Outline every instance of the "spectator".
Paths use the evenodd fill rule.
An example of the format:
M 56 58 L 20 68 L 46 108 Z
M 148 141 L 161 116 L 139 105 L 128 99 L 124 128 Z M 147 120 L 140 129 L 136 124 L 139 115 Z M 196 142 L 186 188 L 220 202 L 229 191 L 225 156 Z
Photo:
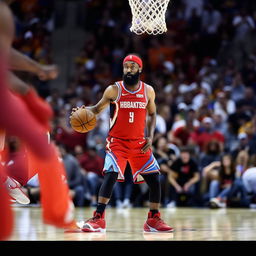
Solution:
M 232 150 L 231 153 L 233 158 L 236 159 L 239 153 L 239 152 L 244 151 L 248 152 L 249 156 L 249 158 L 252 154 L 253 153 L 250 147 L 249 138 L 247 134 L 245 133 L 239 133 L 237 139 L 238 137 L 238 140 L 237 147 Z
M 235 180 L 234 181 L 227 196 L 227 204 L 230 206 L 241 207 L 249 207 L 250 201 L 250 199 L 247 192 L 242 179 L 244 172 L 248 169 L 249 161 L 250 163 L 250 158 L 247 150 L 241 150 L 238 154 L 235 160 L 236 168 Z
M 216 56 L 217 52 L 218 52 L 219 42 L 218 34 L 222 19 L 222 16 L 219 10 L 213 8 L 212 3 L 207 3 L 209 4 L 206 4 L 202 13 L 202 33 L 204 33 L 204 42 L 206 46 L 207 44 L 207 49 L 208 55 L 212 56 L 210 57 Z
M 196 9 L 196 11 L 197 15 L 201 16 L 203 8 L 203 0 L 197 0 L 193 1 L 187 0 L 182 0 L 182 1 L 185 6 L 185 19 L 189 19 L 191 16 L 194 10 Z
M 160 176 L 162 188 L 162 199 L 164 206 L 168 202 L 168 198 L 169 194 L 168 190 L 169 186 L 167 177 L 169 172 L 170 172 L 170 168 L 173 162 L 174 161 L 175 161 L 178 156 L 179 152 L 176 151 L 172 148 L 168 146 L 168 142 L 166 138 L 163 136 L 157 139 L 154 145 L 155 145 L 154 151 L 154 155 L 159 164 L 161 173 L 162 175 Z
M 245 95 L 245 85 L 243 81 L 242 74 L 240 72 L 236 72 L 236 75 L 235 73 L 234 78 L 231 85 L 232 87 L 231 95 L 231 99 L 236 103 L 243 99 Z
M 223 151 L 225 139 L 223 134 L 213 129 L 213 119 L 210 117 L 204 117 L 202 121 L 202 125 L 195 131 L 191 133 L 191 136 L 189 140 L 189 144 L 192 145 L 198 145 L 201 152 L 202 150 L 202 153 L 205 149 L 208 142 L 212 140 L 216 140 L 220 143 L 221 149 Z
M 80 207 L 84 206 L 85 200 L 85 184 L 84 179 L 85 179 L 81 171 L 81 167 L 78 161 L 73 155 L 68 153 L 64 145 L 58 145 L 62 157 L 65 169 L 67 176 L 67 180 L 70 190 L 71 197 L 73 198 L 74 205 Z
M 173 162 L 176 158 L 178 154 L 178 152 L 174 150 L 174 149 L 170 147 L 166 138 L 167 137 L 162 136 L 158 138 L 154 145 L 155 145 L 154 154 L 155 156 L 158 160 L 159 165 L 164 164 L 170 167 Z M 163 169 L 165 169 L 164 167 Z
M 227 116 L 224 112 L 220 111 L 215 111 L 212 116 L 213 118 L 214 125 L 213 129 L 218 132 L 219 132 L 224 135 L 226 135 L 228 132 L 228 125 L 226 121 L 227 120 Z
M 99 156 L 98 155 L 95 147 L 91 147 L 89 148 L 88 148 L 87 152 L 80 152 L 79 161 L 80 164 L 83 169 L 84 173 L 85 175 L 86 173 L 87 181 L 89 186 L 89 190 L 91 195 L 91 200 L 90 204 L 91 206 L 95 206 L 97 202 L 98 190 L 100 185 L 102 181 L 103 175 L 102 176 L 103 164 L 104 160 Z
M 211 208 L 213 208 L 226 207 L 227 197 L 229 195 L 231 187 L 235 179 L 235 175 L 236 171 L 235 164 L 230 154 L 224 154 L 222 157 L 220 162 L 214 162 L 217 163 L 213 166 L 218 168 L 217 179 L 215 179 L 210 182 L 209 195 L 210 200 L 209 203 Z
M 182 148 L 180 153 L 180 157 L 173 162 L 173 163 L 170 167 L 170 171 L 168 174 L 168 179 L 171 185 L 171 187 L 173 194 L 174 203 L 179 205 L 180 201 L 180 199 L 185 201 L 183 196 L 188 197 L 192 197 L 189 199 L 195 200 L 196 194 L 197 193 L 196 189 L 196 185 L 198 182 L 200 178 L 198 167 L 197 163 L 191 158 L 190 154 L 190 150 L 186 148 Z M 167 206 L 167 207 L 173 205 L 173 202 L 170 202 Z M 189 204 L 189 202 L 186 203 Z
M 215 102 L 213 106 L 213 108 L 214 112 L 219 111 L 223 112 L 228 115 L 232 114 L 236 111 L 236 107 L 235 102 L 227 97 L 226 93 L 221 91 L 222 92 L 218 92 L 216 101 Z
M 255 62 L 255 58 L 249 58 L 244 62 L 243 63 L 243 67 L 242 65 L 241 72 L 242 78 L 245 84 L 246 88 L 252 88 L 255 93 L 256 89 L 256 77 Z M 250 94 L 249 95 L 250 97 Z
M 176 126 L 177 128 L 168 132 L 168 137 L 170 141 L 179 147 L 186 146 L 187 146 L 189 142 L 189 137 L 190 139 L 191 135 L 196 129 L 199 125 L 200 124 L 198 120 L 196 119 L 195 118 L 195 110 L 192 108 L 190 106 L 186 114 L 185 119 L 179 122 L 180 124 Z
M 168 105 L 160 105 L 158 108 L 158 113 L 156 117 L 156 133 L 161 133 L 159 134 L 165 135 L 167 132 L 167 125 L 170 119 L 170 109 Z
M 238 65 L 246 58 L 250 55 L 251 47 L 252 47 L 251 42 L 251 38 L 252 34 L 251 33 L 255 28 L 255 24 L 252 16 L 243 8 L 243 9 L 239 10 L 235 16 L 234 17 L 232 22 L 234 27 L 235 31 L 233 39 L 233 52 L 235 55 L 236 60 Z
M 220 157 L 222 153 L 222 151 L 220 143 L 216 140 L 212 140 L 207 143 L 204 151 L 200 154 L 199 155 L 199 167 L 200 171 L 202 171 L 204 167 L 216 161 L 220 161 Z
M 250 203 L 250 208 L 256 208 L 256 169 L 255 167 L 251 167 L 246 170 L 242 177 L 243 184 L 245 188 L 247 193 L 250 194 L 251 198 Z
M 183 105 L 186 103 L 180 103 L 178 107 L 179 107 L 179 112 L 177 116 L 179 115 L 180 118 L 176 118 L 178 119 L 173 123 L 171 130 L 172 132 L 176 130 L 177 128 L 186 126 L 186 120 L 187 120 L 192 123 L 194 127 L 198 127 L 200 126 L 200 122 L 197 119 L 196 115 L 197 113 L 194 107 L 192 106 L 187 106 Z
M 202 201 L 206 201 L 205 197 L 209 188 L 209 185 L 212 180 L 216 179 L 216 176 L 213 170 L 209 171 L 207 167 L 208 166 L 213 168 L 218 167 L 218 163 L 221 159 L 222 150 L 219 142 L 215 140 L 211 140 L 206 144 L 206 148 L 204 152 L 199 153 L 198 162 L 199 160 L 200 180 L 200 192 Z
M 250 118 L 247 119 L 248 122 L 255 113 L 256 104 L 255 101 L 255 95 L 254 91 L 252 87 L 246 87 L 245 90 L 244 97 L 239 102 L 240 105 L 241 103 L 241 106 L 245 115 L 246 115 Z M 241 132 L 243 131 L 238 131 Z

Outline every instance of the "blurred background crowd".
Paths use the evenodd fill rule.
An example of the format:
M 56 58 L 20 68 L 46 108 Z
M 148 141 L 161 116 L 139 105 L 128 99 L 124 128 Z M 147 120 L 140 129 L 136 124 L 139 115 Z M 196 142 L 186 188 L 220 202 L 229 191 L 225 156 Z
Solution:
M 75 58 L 68 60 L 73 72 L 67 79 L 67 86 L 51 87 L 50 82 L 45 82 L 21 73 L 19 75 L 34 85 L 41 96 L 51 104 L 55 114 L 52 124 L 51 137 L 60 148 L 67 174 L 71 194 L 76 206 L 91 206 L 96 204 L 98 190 L 102 180 L 102 171 L 104 160 L 105 139 L 109 128 L 108 109 L 99 115 L 96 129 L 86 134 L 81 134 L 72 130 L 69 124 L 69 116 L 73 107 L 97 103 L 106 87 L 114 82 L 122 79 L 122 61 L 127 53 L 138 53 L 143 60 L 143 73 L 140 79 L 154 87 L 156 92 L 157 120 L 153 150 L 161 168 L 162 196 L 162 206 L 170 208 L 181 206 L 218 208 L 223 207 L 255 207 L 256 203 L 256 102 L 255 98 L 256 84 L 256 2 L 252 0 L 172 0 L 166 13 L 167 33 L 156 36 L 144 35 L 138 36 L 130 32 L 131 20 L 131 13 L 128 1 L 120 0 L 85 0 L 79 1 L 79 7 L 76 11 L 76 23 L 86 34 L 83 46 Z M 53 57 L 52 38 L 61 21 L 59 11 L 56 7 L 57 0 L 14 0 L 10 6 L 15 16 L 16 36 L 13 46 L 23 53 L 44 64 L 56 63 Z M 148 192 L 146 184 L 134 184 L 127 165 L 126 182 L 116 184 L 110 205 L 114 207 L 142 207 L 147 205 Z M 35 177 L 25 187 L 33 203 L 40 203 L 40 185 Z M 18 159 L 18 144 L 16 138 L 10 138 L 9 142 L 14 162 Z

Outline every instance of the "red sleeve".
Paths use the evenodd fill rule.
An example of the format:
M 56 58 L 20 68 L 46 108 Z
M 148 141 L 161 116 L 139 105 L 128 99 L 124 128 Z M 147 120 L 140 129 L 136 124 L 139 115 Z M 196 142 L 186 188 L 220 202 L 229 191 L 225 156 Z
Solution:
M 28 92 L 24 95 L 17 95 L 24 101 L 27 106 L 30 112 L 38 122 L 40 122 L 46 129 L 48 131 L 50 130 L 50 126 L 49 122 L 53 117 L 53 111 L 50 105 L 42 98 L 41 98 L 33 88 L 30 88 Z

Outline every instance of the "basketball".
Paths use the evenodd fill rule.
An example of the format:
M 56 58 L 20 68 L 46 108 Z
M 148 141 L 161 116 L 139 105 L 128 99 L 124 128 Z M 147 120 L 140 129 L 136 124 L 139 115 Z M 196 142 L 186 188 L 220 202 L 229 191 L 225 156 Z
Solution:
M 72 112 L 70 118 L 70 123 L 72 128 L 76 131 L 80 133 L 85 133 L 95 128 L 97 122 L 96 121 L 96 115 L 91 111 L 85 108 L 78 108 L 78 109 Z

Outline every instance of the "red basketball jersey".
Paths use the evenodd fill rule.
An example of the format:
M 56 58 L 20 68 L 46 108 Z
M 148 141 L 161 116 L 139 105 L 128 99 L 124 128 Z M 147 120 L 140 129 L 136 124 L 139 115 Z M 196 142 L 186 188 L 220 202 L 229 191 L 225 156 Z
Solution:
M 146 91 L 146 84 L 140 80 L 140 87 L 135 91 L 130 91 L 124 87 L 123 80 L 115 83 L 118 88 L 118 95 L 115 101 L 111 102 L 110 109 L 110 127 L 109 136 L 116 137 L 122 139 L 137 139 L 144 138 L 145 136 L 147 109 L 146 109 L 148 101 Z

